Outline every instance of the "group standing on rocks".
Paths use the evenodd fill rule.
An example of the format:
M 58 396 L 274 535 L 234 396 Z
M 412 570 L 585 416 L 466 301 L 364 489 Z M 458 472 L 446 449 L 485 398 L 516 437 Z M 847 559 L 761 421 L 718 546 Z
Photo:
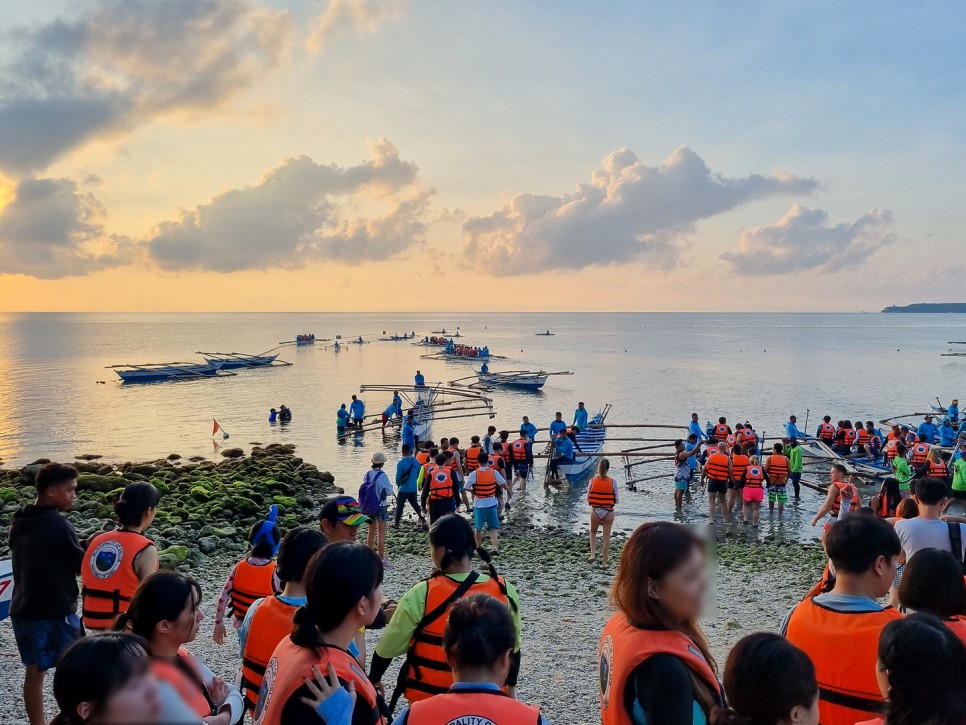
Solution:
M 15 583 L 11 619 L 24 667 L 24 706 L 31 725 L 47 722 L 43 710 L 44 673 L 56 667 L 53 684 L 59 723 L 201 723 L 233 725 L 248 717 L 257 724 L 447 723 L 546 723 L 538 708 L 516 700 L 517 683 L 529 677 L 523 652 L 525 594 L 498 573 L 499 532 L 529 477 L 534 433 L 525 418 L 516 441 L 491 429 L 462 452 L 456 438 L 405 445 L 391 482 L 384 453 L 374 454 L 357 498 L 340 493 L 322 502 L 317 526 L 294 525 L 275 504 L 248 531 L 248 549 L 231 569 L 215 608 L 214 642 L 226 644 L 229 620 L 238 637 L 238 672 L 216 674 L 190 649 L 205 613 L 199 584 L 184 573 L 159 569 L 163 554 L 145 534 L 166 499 L 150 482 L 128 482 L 114 502 L 115 523 L 83 543 L 63 515 L 75 501 L 78 473 L 70 466 L 49 462 L 35 473 L 36 501 L 16 513 L 10 531 Z M 828 498 L 813 522 L 824 520 L 823 542 L 828 565 L 781 625 L 781 635 L 754 633 L 737 643 L 720 672 L 699 624 L 709 586 L 706 541 L 685 526 L 663 521 L 641 525 L 624 545 L 611 589 L 614 614 L 603 629 L 597 653 L 602 725 L 687 724 L 737 725 L 930 725 L 966 722 L 966 522 L 945 511 L 958 490 L 943 477 L 919 476 L 906 488 L 886 484 L 871 508 L 863 505 L 843 466 L 833 465 Z M 756 524 L 765 492 L 782 513 L 787 483 L 802 471 L 793 454 L 797 439 L 775 444 L 762 464 L 759 439 L 749 424 L 732 431 L 721 418 L 722 441 L 703 457 L 698 433 L 675 443 L 675 497 L 689 488 L 702 457 L 712 520 L 718 507 L 727 520 L 740 495 L 746 523 Z M 399 527 L 406 503 L 414 510 L 417 528 L 427 529 L 433 573 L 394 601 L 382 595 L 383 577 L 392 555 L 385 545 L 387 522 Z M 598 531 L 603 530 L 602 561 L 607 564 L 618 491 L 603 457 L 587 490 L 593 562 Z M 382 682 L 394 658 L 404 658 L 395 687 Z M 381 630 L 374 652 L 366 653 L 365 631 Z M 398 490 L 396 510 L 389 512 L 394 482 Z M 392 720 L 403 697 L 409 705 Z M 896 607 L 880 602 L 892 594 Z M 957 458 L 955 475 L 966 466 Z

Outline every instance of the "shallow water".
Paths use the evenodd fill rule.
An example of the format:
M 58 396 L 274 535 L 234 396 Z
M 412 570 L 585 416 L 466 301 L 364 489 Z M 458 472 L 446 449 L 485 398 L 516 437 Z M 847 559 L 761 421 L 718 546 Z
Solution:
M 962 392 L 966 358 L 941 358 L 949 340 L 966 340 L 966 315 L 796 314 L 288 314 L 4 314 L 0 314 L 0 455 L 10 466 L 41 457 L 64 460 L 83 453 L 102 454 L 107 461 L 152 460 L 173 452 L 219 458 L 221 447 L 294 442 L 300 455 L 335 474 L 338 484 L 355 491 L 373 452 L 383 450 L 395 461 L 399 438 L 374 431 L 340 442 L 335 435 L 335 410 L 365 383 L 410 384 L 417 367 L 432 381 L 448 381 L 471 374 L 472 365 L 419 359 L 428 350 L 402 341 L 345 346 L 338 354 L 324 345 L 283 347 L 280 355 L 293 366 L 240 372 L 231 378 L 122 386 L 106 365 L 196 360 L 195 350 L 259 353 L 306 331 L 321 337 L 374 338 L 387 333 L 460 328 L 468 344 L 488 345 L 493 353 L 510 358 L 489 363 L 492 370 L 524 369 L 571 370 L 574 376 L 552 377 L 541 393 L 494 392 L 495 426 L 513 430 L 524 413 L 543 428 L 560 409 L 568 422 L 579 399 L 594 411 L 607 402 L 614 406 L 608 422 L 686 424 L 693 410 L 705 420 L 724 414 L 732 421 L 750 419 L 765 437 L 779 436 L 790 412 L 813 428 L 821 415 L 868 419 L 923 410 L 937 395 L 945 402 Z M 623 492 L 617 526 L 628 530 L 645 520 L 672 516 L 670 478 L 642 484 L 638 492 Z M 526 505 L 536 521 L 574 528 L 587 516 L 581 488 L 547 494 L 532 484 Z M 464 447 L 491 422 L 485 417 L 437 422 L 431 436 L 458 435 Z M 779 530 L 812 537 L 807 522 L 819 502 L 819 495 L 809 491 Z M 283 403 L 293 408 L 294 422 L 284 427 L 268 425 L 267 410 Z M 673 437 L 673 430 L 614 429 L 609 437 Z M 685 521 L 700 522 L 705 503 L 698 495 L 682 512 Z M 390 395 L 365 396 L 369 416 L 388 406 Z M 232 436 L 225 444 L 210 434 L 215 417 Z M 670 472 L 669 462 L 641 466 L 655 473 Z M 607 450 L 646 444 L 612 441 Z M 764 517 L 762 531 L 780 531 Z M 624 480 L 618 458 L 611 473 Z M 553 337 L 535 336 L 550 327 Z

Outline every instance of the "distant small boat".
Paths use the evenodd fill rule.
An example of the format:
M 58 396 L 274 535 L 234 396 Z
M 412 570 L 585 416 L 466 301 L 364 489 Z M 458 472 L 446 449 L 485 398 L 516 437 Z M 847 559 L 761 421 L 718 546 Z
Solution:
M 295 341 L 297 345 L 312 345 L 316 342 L 316 338 L 314 334 L 304 334 L 300 335 L 297 335 Z
M 179 379 L 189 379 L 203 377 L 211 377 L 217 375 L 221 368 L 221 364 L 195 363 L 176 363 L 107 366 L 111 369 L 114 369 L 119 378 L 125 383 L 142 382 L 155 382 Z
M 390 342 L 403 341 L 407 341 L 414 338 L 416 334 L 404 334 L 401 336 L 393 334 L 395 335 L 384 337 L 378 338 L 379 341 Z
M 217 365 L 223 370 L 262 367 L 271 366 L 276 360 L 279 354 L 271 355 L 255 355 L 236 353 L 214 353 L 198 352 L 197 354 L 202 355 L 207 363 L 213 366 Z
M 545 332 L 541 332 L 535 333 L 535 335 L 540 336 L 552 336 L 555 334 L 547 330 Z

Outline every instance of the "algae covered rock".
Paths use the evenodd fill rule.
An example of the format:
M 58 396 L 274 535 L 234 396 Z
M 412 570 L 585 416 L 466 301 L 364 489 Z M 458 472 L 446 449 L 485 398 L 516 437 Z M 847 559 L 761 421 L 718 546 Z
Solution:
M 159 567 L 167 569 L 175 569 L 181 564 L 187 560 L 189 553 L 188 547 L 184 545 L 173 545 L 158 552 Z
M 201 553 L 206 554 L 213 553 L 218 547 L 218 539 L 213 536 L 206 536 L 208 537 L 203 537 L 198 540 L 198 546 Z
M 197 501 L 204 502 L 208 502 L 210 498 L 211 494 L 208 489 L 199 485 L 191 487 L 190 492 L 191 496 Z
M 104 476 L 96 474 L 83 474 L 78 477 L 78 491 L 95 491 L 105 493 L 127 486 L 128 480 L 118 476 Z
M 0 488 L 0 502 L 6 503 L 17 502 L 19 495 L 16 489 L 9 487 Z
M 297 501 L 294 497 L 286 496 L 278 495 L 280 496 L 274 496 L 272 500 L 274 504 L 285 507 L 289 508 L 293 508 L 297 505 Z
M 239 448 L 230 448 L 222 451 L 221 455 L 226 458 L 233 459 L 241 458 L 245 455 L 243 449 Z

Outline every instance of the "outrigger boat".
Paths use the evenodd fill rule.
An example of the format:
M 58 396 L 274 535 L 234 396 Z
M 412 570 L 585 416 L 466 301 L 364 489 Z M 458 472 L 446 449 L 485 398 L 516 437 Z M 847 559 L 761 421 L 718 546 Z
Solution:
M 295 341 L 297 345 L 312 345 L 316 342 L 316 338 L 314 334 L 300 334 L 302 335 L 297 335 Z
M 503 356 L 488 354 L 479 354 L 472 355 L 467 353 L 449 352 L 440 352 L 421 355 L 421 359 L 436 360 L 444 360 L 462 362 L 488 361 L 492 359 L 509 359 Z
M 265 367 L 276 365 L 292 365 L 284 361 L 277 361 L 278 354 L 270 355 L 264 354 L 256 355 L 237 353 L 211 353 L 198 351 L 196 354 L 202 355 L 209 365 L 218 365 L 221 370 L 240 369 L 246 368 Z
M 416 338 L 414 332 L 411 334 L 404 334 L 401 336 L 395 334 L 391 336 L 378 338 L 379 341 L 389 342 L 406 341 Z
M 217 376 L 222 368 L 220 364 L 175 362 L 174 363 L 127 365 L 118 365 L 108 366 L 108 369 L 113 369 L 123 383 L 155 382 L 182 379 L 192 379 Z
M 534 334 L 537 336 L 554 336 L 554 333 L 550 332 L 549 329 L 544 332 L 540 332 Z
M 532 391 L 540 390 L 546 383 L 549 377 L 555 375 L 574 375 L 569 371 L 554 372 L 538 371 L 489 371 L 485 372 L 481 370 L 475 374 L 477 381 L 476 385 L 480 385 L 488 387 L 501 387 Z
M 606 441 L 607 431 L 605 420 L 612 406 L 607 403 L 589 422 L 587 427 L 576 434 L 575 457 L 573 463 L 556 465 L 561 476 L 565 476 L 570 483 L 574 484 L 579 482 L 589 474 L 599 460 L 598 456 L 594 455 L 602 450 Z M 548 452 L 552 453 L 553 447 L 551 442 L 548 447 Z M 548 463 L 548 476 L 551 469 Z
M 381 384 L 360 386 L 360 393 L 383 392 L 390 394 L 398 393 L 403 402 L 402 418 L 394 418 L 387 424 L 399 429 L 410 410 L 414 413 L 415 434 L 418 439 L 427 441 L 434 420 L 446 420 L 482 416 L 495 417 L 491 399 L 479 391 L 445 385 L 439 383 L 420 386 L 406 385 L 387 385 Z M 381 426 L 381 419 L 377 418 L 370 426 L 375 427 Z

